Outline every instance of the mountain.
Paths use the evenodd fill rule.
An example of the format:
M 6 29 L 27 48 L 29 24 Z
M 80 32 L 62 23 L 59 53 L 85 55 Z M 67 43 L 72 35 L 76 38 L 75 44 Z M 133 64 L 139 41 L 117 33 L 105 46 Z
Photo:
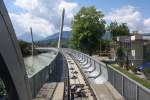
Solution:
M 45 46 L 49 46 L 56 47 L 58 42 L 59 36 L 59 32 L 55 33 L 54 34 L 49 36 L 38 42 L 38 45 Z M 61 43 L 63 46 L 64 47 L 68 47 L 70 36 L 71 38 L 71 32 L 69 31 L 64 31 L 62 35 L 62 39 Z M 102 39 L 106 40 L 110 40 L 111 38 L 111 33 L 110 32 L 106 32 L 102 37 Z
M 55 33 L 54 34 L 49 36 L 42 40 L 47 40 L 58 39 L 59 37 L 59 32 Z M 63 38 L 67 39 L 71 36 L 70 31 L 63 31 L 62 38 Z
M 22 40 L 27 42 L 31 42 L 32 41 L 31 38 L 31 34 L 29 33 L 24 33 L 16 37 L 20 40 Z M 34 41 L 38 41 L 43 39 L 43 37 L 39 35 L 35 34 L 33 34 L 33 37 Z
M 50 46 L 56 47 L 58 42 L 59 36 L 60 33 L 58 32 L 56 33 L 54 33 L 54 34 L 47 37 L 38 42 L 38 45 L 45 46 L 49 45 Z M 70 36 L 71 38 L 71 32 L 69 31 L 63 31 L 62 38 L 62 42 L 61 43 L 63 47 L 68 47 L 69 41 Z

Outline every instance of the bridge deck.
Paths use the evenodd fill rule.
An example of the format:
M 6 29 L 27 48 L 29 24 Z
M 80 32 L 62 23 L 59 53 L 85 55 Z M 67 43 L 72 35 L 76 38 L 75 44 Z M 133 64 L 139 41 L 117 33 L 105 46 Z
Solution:
M 93 87 L 97 96 L 97 99 L 100 100 L 115 100 L 112 95 L 110 91 L 108 89 L 104 84 L 92 84 Z
M 49 99 L 50 100 L 54 93 L 54 91 L 56 87 L 56 83 L 48 83 L 44 84 L 44 85 L 41 89 L 37 95 L 35 99 L 32 100 L 44 100 Z
M 57 87 L 54 93 L 52 100 L 63 100 L 64 88 L 64 82 L 59 82 L 61 83 L 58 83 Z
M 44 84 L 44 85 L 40 90 L 38 94 L 35 99 L 32 100 L 63 100 L 64 86 L 64 82 L 60 82 L 58 83 L 54 82 L 52 83 L 48 83 Z

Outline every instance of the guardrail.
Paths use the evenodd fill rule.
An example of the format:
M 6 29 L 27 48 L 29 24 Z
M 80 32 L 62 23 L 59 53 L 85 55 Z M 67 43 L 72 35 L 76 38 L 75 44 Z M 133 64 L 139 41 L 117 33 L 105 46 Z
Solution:
M 146 88 L 137 82 L 130 78 L 124 74 L 118 71 L 114 68 L 109 65 L 107 65 L 108 75 L 108 80 L 118 91 L 125 99 L 126 100 L 150 100 L 150 89 Z
M 70 52 L 71 55 L 74 56 L 76 60 L 78 60 L 79 63 L 83 72 L 86 73 L 87 73 L 86 76 L 91 79 L 95 79 L 102 75 L 103 74 L 104 74 L 102 71 L 102 70 L 107 69 L 106 66 L 107 65 L 102 62 L 99 62 L 99 61 L 93 58 L 86 54 L 79 52 L 75 50 L 69 49 L 67 49 L 68 53 Z M 107 74 L 104 75 L 104 76 L 106 80 L 102 81 L 105 82 L 108 78 Z M 91 74 L 94 73 L 94 71 L 98 71 L 93 75 Z M 108 72 L 104 72 L 106 73 Z
M 92 64 L 90 63 L 93 61 L 95 62 L 99 64 L 100 69 L 100 73 L 103 73 L 102 68 L 102 66 L 106 68 L 107 68 L 108 80 L 107 77 L 105 77 L 112 85 L 125 99 L 126 100 L 150 100 L 150 89 L 146 88 L 137 82 L 130 78 L 124 74 L 118 71 L 109 65 L 107 65 L 101 62 L 96 60 L 97 59 L 94 59 L 87 55 L 78 51 L 70 49 L 67 49 L 68 52 L 72 55 L 77 58 L 79 62 L 85 62 L 87 58 L 88 59 L 93 60 L 89 62 L 88 63 Z
M 56 65 L 56 60 L 58 59 L 59 53 L 58 51 L 56 55 L 57 56 L 55 56 L 49 65 L 44 67 L 44 68 L 33 75 L 28 78 L 31 91 L 32 97 L 33 99 L 35 97 L 41 88 L 45 83 L 47 81 L 48 81 L 53 69 Z

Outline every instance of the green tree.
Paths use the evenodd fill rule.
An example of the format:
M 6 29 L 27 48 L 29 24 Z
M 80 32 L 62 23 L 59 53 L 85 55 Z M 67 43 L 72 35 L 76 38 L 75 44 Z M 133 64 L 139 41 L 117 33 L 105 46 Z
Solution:
M 118 47 L 116 54 L 117 56 L 117 61 L 120 66 L 120 67 L 124 67 L 123 66 L 125 62 L 125 52 L 123 47 Z
M 19 43 L 23 57 L 31 55 L 31 44 L 27 42 L 20 40 Z
M 111 41 L 109 40 L 101 40 L 101 51 L 109 51 L 110 49 L 110 45 Z
M 112 33 L 113 37 L 120 36 L 130 35 L 129 34 L 130 32 L 128 27 L 126 23 L 123 23 L 119 24 L 116 22 L 111 22 L 109 26 L 108 25 L 108 30 Z
M 73 20 L 72 23 L 72 29 L 71 46 L 73 48 L 78 49 L 86 52 L 90 55 L 91 55 L 98 49 L 99 45 L 99 40 L 103 33 L 104 33 L 105 27 L 105 21 L 103 19 L 104 16 L 101 11 L 97 11 L 95 7 L 91 6 L 93 7 L 85 7 L 81 8 L 81 10 L 75 15 Z

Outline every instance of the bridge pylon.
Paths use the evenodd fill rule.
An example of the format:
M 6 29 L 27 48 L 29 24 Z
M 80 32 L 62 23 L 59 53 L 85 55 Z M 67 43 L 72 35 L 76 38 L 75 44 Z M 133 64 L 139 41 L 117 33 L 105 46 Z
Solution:
M 65 13 L 65 9 L 63 8 L 62 14 L 61 23 L 60 31 L 58 43 L 58 50 L 61 46 L 62 36 L 63 32 L 64 20 Z

